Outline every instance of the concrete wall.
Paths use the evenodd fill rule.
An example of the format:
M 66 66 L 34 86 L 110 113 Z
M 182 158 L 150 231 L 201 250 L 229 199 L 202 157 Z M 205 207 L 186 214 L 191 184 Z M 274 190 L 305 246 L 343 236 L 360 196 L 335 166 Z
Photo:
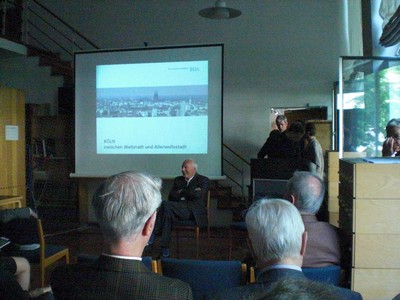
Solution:
M 30 57 L 15 55 L 16 56 L 0 59 L 0 84 L 3 86 L 16 88 L 25 91 L 25 103 L 50 103 L 51 110 L 51 114 L 56 114 L 58 109 L 58 87 L 63 86 L 63 78 L 60 76 L 51 76 L 50 67 L 39 67 L 39 59 L 36 57 Z

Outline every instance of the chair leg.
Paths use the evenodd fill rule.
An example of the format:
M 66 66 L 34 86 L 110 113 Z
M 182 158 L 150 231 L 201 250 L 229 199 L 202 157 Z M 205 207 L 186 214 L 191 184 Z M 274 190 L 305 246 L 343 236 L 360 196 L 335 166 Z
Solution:
M 70 262 L 69 257 L 69 248 L 65 257 L 66 263 L 67 264 L 71 263 Z
M 177 229 L 175 229 L 176 239 L 176 248 L 177 258 L 179 258 L 179 230 Z
M 200 232 L 200 228 L 198 227 L 194 228 L 196 229 L 196 257 L 198 260 L 199 256 L 199 244 Z
M 210 235 L 211 229 L 210 231 L 210 226 L 207 226 L 207 253 L 210 253 L 210 247 L 211 239 L 210 241 L 211 237 L 211 233 Z
M 40 270 L 41 282 L 41 286 L 42 288 L 45 287 L 45 268 L 41 263 L 40 265 Z
M 233 245 L 232 228 L 229 228 L 229 245 L 228 256 L 228 260 L 231 260 L 232 258 L 232 251 Z

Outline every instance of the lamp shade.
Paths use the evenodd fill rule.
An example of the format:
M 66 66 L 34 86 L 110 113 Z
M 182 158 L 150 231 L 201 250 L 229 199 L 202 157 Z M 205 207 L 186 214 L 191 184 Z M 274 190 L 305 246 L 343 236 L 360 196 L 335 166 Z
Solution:
M 215 6 L 213 7 L 206 8 L 199 11 L 199 15 L 206 18 L 213 19 L 229 19 L 237 17 L 241 15 L 241 11 L 236 9 L 226 7 L 226 2 L 221 0 L 217 0 L 219 1 L 216 1 Z

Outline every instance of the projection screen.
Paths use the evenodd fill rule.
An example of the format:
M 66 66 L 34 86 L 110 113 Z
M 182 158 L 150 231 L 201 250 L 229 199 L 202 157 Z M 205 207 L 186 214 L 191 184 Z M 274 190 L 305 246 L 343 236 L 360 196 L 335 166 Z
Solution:
M 146 172 L 164 178 L 171 178 L 179 175 L 182 161 L 190 157 L 199 163 L 199 173 L 212 177 L 221 177 L 222 137 L 223 66 L 223 44 L 170 47 L 92 51 L 75 53 L 75 144 L 76 156 L 74 177 L 87 177 L 106 176 L 119 172 L 129 170 Z

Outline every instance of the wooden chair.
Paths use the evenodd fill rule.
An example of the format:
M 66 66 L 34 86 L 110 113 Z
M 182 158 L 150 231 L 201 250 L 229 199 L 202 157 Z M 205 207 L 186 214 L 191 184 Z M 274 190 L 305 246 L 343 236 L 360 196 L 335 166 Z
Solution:
M 21 196 L 10 196 L 4 199 L 0 199 L 0 210 L 3 209 L 8 209 L 21 208 L 22 206 L 22 202 L 21 204 L 22 198 Z M 0 196 L 1 197 L 7 197 L 5 196 Z
M 246 279 L 247 265 L 239 261 L 190 260 L 186 259 L 163 258 L 157 261 L 159 273 L 166 277 L 176 278 L 188 283 L 192 289 L 194 299 L 203 299 L 208 294 L 214 291 L 218 290 L 231 288 L 246 284 Z
M 195 231 L 196 243 L 196 257 L 198 260 L 199 256 L 200 232 L 200 228 L 197 224 L 195 220 L 194 219 L 192 220 L 181 220 L 174 223 L 174 230 L 176 234 L 177 258 L 178 257 L 179 259 L 179 232 L 182 230 L 194 229 Z M 205 206 L 206 204 L 207 226 L 207 237 L 209 241 L 210 235 L 210 197 L 211 193 L 212 192 L 208 191 Z M 207 243 L 208 245 L 208 240 Z
M 38 230 L 40 245 L 40 262 L 41 284 L 43 288 L 45 285 L 45 272 L 46 268 L 50 266 L 60 259 L 65 258 L 66 264 L 69 264 L 69 249 L 63 246 L 55 245 L 46 245 L 43 230 L 41 219 L 38 219 L 37 222 L 38 226 Z
M 36 263 L 40 264 L 41 287 L 45 287 L 45 272 L 48 267 L 52 265 L 59 260 L 65 258 L 66 263 L 69 264 L 69 249 L 66 247 L 58 245 L 46 245 L 43 230 L 41 219 L 37 219 L 37 223 L 38 235 L 40 247 L 34 250 L 27 250 L 13 249 L 6 251 L 6 254 L 10 256 L 17 256 L 24 257 L 31 263 L 37 264 Z

